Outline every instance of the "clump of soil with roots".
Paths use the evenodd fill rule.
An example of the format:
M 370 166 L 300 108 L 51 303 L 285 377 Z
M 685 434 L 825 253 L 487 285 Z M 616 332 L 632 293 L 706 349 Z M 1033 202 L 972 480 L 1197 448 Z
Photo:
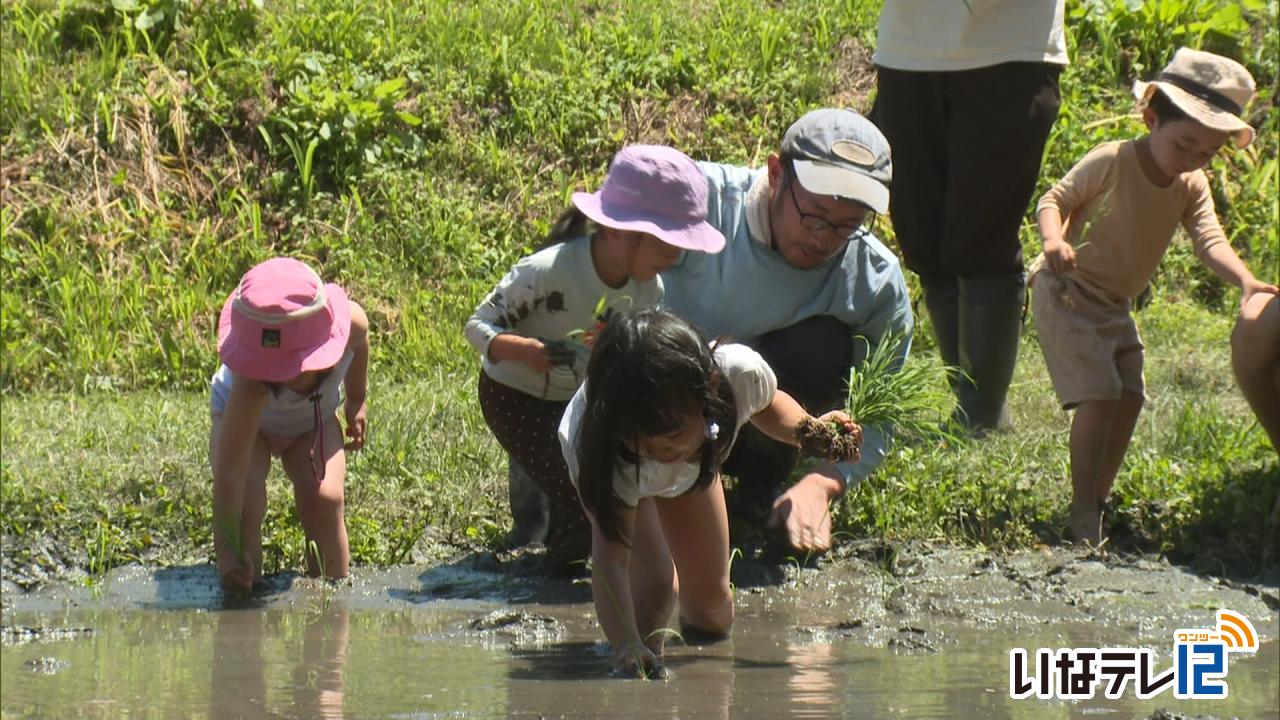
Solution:
M 856 425 L 852 431 L 835 422 L 819 420 L 811 417 L 805 417 L 799 424 L 796 430 L 796 437 L 802 453 L 814 457 L 823 458 L 835 461 L 849 461 L 857 459 L 863 438 L 861 427 Z

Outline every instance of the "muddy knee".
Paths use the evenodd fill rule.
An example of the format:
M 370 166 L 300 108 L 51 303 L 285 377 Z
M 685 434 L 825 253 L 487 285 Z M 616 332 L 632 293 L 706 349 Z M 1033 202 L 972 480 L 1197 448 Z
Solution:
M 715 602 L 701 603 L 693 607 L 681 605 L 680 614 L 681 631 L 688 642 L 691 633 L 704 640 L 721 639 L 728 636 L 734 623 L 735 613 L 732 596 L 726 591 L 723 598 Z

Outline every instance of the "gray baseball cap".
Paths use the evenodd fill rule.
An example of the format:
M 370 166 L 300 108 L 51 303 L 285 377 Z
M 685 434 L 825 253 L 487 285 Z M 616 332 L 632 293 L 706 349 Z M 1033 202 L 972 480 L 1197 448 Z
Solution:
M 849 199 L 862 203 L 878 213 L 888 212 L 889 187 L 892 177 L 891 151 L 888 142 L 876 126 L 860 114 L 851 110 L 835 108 L 825 108 L 809 112 L 793 123 L 784 135 L 780 150 L 783 156 L 792 158 L 797 179 L 805 190 L 811 193 Z

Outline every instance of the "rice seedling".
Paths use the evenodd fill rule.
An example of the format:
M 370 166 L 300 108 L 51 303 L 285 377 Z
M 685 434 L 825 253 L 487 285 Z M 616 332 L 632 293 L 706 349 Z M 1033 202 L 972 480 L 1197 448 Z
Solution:
M 864 336 L 854 340 L 864 345 L 863 360 L 850 374 L 846 406 L 849 415 L 857 422 L 865 426 L 886 426 L 901 436 L 919 439 L 950 437 L 948 418 L 952 402 L 950 392 L 940 380 L 955 369 L 942 368 L 934 358 L 911 357 L 904 361 L 902 347 L 910 341 L 900 335 L 887 334 L 873 346 Z
M 367 307 L 374 330 L 369 448 L 351 460 L 348 501 L 355 564 L 404 559 L 429 524 L 471 545 L 495 540 L 506 523 L 502 454 L 488 436 L 472 392 L 476 362 L 459 329 L 496 278 L 539 242 L 573 190 L 597 184 L 610 156 L 625 142 L 670 142 L 698 159 L 760 164 L 792 120 L 811 107 L 850 100 L 849 83 L 872 85 L 873 68 L 847 61 L 870 54 L 880 4 L 877 0 L 661 3 L 639 0 L 606 4 L 539 0 L 529 3 L 317 0 L 270 6 L 255 2 L 16 0 L 0 4 L 0 293 L 2 477 L 0 527 L 7 538 L 58 537 L 67 547 L 96 547 L 95 568 L 141 555 L 177 561 L 212 548 L 206 457 L 208 378 L 216 365 L 216 311 L 246 268 L 272 254 L 293 254 L 323 267 Z M 863 425 L 893 424 L 897 440 L 880 470 L 834 507 L 834 529 L 844 537 L 948 537 L 1002 546 L 1056 540 L 1066 496 L 1065 417 L 1055 406 L 1035 343 L 1025 343 L 1011 395 L 1016 430 L 973 445 L 950 436 L 948 380 L 922 321 L 904 363 L 895 340 L 862 348 L 867 361 L 851 376 L 848 410 Z M 1199 534 L 1222 531 L 1242 546 L 1265 544 L 1263 510 L 1238 498 L 1265 495 L 1277 462 L 1231 386 L 1224 345 L 1236 299 L 1176 242 L 1139 321 L 1149 347 L 1151 387 L 1162 389 L 1147 408 L 1117 487 L 1118 513 L 1152 547 L 1187 548 Z M 1248 151 L 1220 153 L 1208 172 L 1227 235 L 1258 276 L 1280 282 L 1276 86 L 1280 29 L 1276 3 L 1266 0 L 1072 0 L 1067 6 L 1073 58 L 1061 77 L 1063 106 L 1044 159 L 1041 191 L 1099 142 L 1137 135 L 1130 83 L 1151 76 L 1182 43 L 1240 58 L 1258 80 L 1259 96 L 1248 113 L 1259 139 Z M 266 568 L 292 567 L 307 550 L 282 481 L 272 476 Z M 1028 257 L 1040 252 L 1034 226 L 1027 221 L 1022 236 Z M 102 551 L 97 522 L 118 529 Z

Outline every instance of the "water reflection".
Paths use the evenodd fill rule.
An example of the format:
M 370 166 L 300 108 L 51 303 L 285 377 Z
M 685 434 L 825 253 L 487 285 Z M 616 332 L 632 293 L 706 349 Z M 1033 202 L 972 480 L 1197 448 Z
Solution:
M 327 603 L 298 614 L 272 613 L 255 608 L 222 611 L 218 613 L 212 648 L 209 716 L 216 719 L 255 718 L 279 713 L 272 705 L 267 676 L 280 677 L 282 673 L 270 673 L 271 666 L 283 663 L 291 665 L 288 707 L 283 716 L 306 719 L 343 717 L 344 675 L 349 633 L 349 608 L 342 603 Z M 274 658 L 266 652 L 268 638 L 286 637 L 285 658 Z
M 736 674 L 732 640 L 703 646 L 690 647 L 674 642 L 668 644 L 665 660 L 672 673 L 672 679 L 649 681 L 609 676 L 610 656 L 605 645 L 595 642 L 564 642 L 541 647 L 515 649 L 507 674 L 507 717 L 512 718 L 558 717 L 571 707 L 574 717 L 662 717 L 728 720 L 732 715 Z
M 729 641 L 700 646 L 670 643 L 666 658 L 675 675 L 668 683 L 609 678 L 609 654 L 594 640 L 599 637 L 589 605 L 532 608 L 563 621 L 565 633 L 544 643 L 522 636 L 478 635 L 471 624 L 494 609 L 490 605 L 416 606 L 409 610 L 374 610 L 316 593 L 297 593 L 289 602 L 235 610 L 5 614 L 4 623 L 18 627 L 93 627 L 94 635 L 0 646 L 0 717 L 318 718 L 343 716 L 425 718 L 561 717 L 738 718 L 765 717 L 931 718 L 1146 717 L 1158 706 L 1173 707 L 1187 716 L 1278 717 L 1280 642 L 1264 642 L 1255 657 L 1231 658 L 1229 698 L 1221 701 L 1181 701 L 1168 694 L 1152 700 L 1097 698 L 1076 703 L 1008 698 L 1008 648 L 1115 644 L 1132 634 L 1124 628 L 1103 628 L 1084 633 L 1078 627 L 977 630 L 949 626 L 934 639 L 938 652 L 919 652 L 873 642 L 879 635 L 821 639 L 797 630 L 790 615 L 743 612 Z M 1275 614 L 1265 620 L 1267 637 L 1276 636 Z M 55 674 L 32 671 L 53 663 Z M 898 630 L 888 626 L 883 632 L 896 639 Z
M 828 643 L 803 642 L 789 641 L 786 655 L 793 672 L 787 681 L 793 707 L 797 715 L 828 716 L 835 696 L 835 683 L 831 672 L 836 666 L 833 646 Z

